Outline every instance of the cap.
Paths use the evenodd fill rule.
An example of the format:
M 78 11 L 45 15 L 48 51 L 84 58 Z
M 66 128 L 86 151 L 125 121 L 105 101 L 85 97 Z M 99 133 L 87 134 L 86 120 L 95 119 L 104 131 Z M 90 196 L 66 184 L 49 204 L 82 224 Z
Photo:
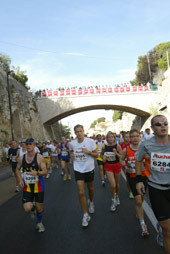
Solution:
M 29 144 L 35 144 L 35 140 L 33 138 L 29 138 L 25 140 L 27 141 L 24 143 Z

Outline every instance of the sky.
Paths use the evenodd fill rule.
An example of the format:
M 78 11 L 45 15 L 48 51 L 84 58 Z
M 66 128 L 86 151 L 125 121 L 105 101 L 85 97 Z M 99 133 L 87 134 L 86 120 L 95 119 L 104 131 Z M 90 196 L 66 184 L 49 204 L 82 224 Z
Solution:
M 127 82 L 134 79 L 137 68 L 138 57 L 145 54 L 159 44 L 170 40 L 170 31 L 169 27 L 170 21 L 170 0 L 145 0 L 141 1 L 133 0 L 72 0 L 30 0 L 28 1 L 14 0 L 1 1 L 0 30 L 0 53 L 8 55 L 11 59 L 11 65 L 20 66 L 21 70 L 25 71 L 28 78 L 28 84 L 32 90 L 36 90 L 50 88 L 54 90 L 58 87 L 67 86 L 98 84 L 117 84 Z M 91 113 L 84 112 L 90 116 Z M 65 123 L 70 121 L 64 119 Z M 94 118 L 94 111 L 91 117 Z M 84 117 L 81 113 L 83 121 Z

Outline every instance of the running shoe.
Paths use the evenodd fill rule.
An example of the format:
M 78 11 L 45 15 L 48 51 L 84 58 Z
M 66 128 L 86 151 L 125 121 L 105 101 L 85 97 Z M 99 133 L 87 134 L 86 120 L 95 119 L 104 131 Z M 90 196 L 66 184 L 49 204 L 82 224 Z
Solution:
M 49 172 L 46 176 L 47 180 L 50 176 Z
M 64 176 L 64 174 L 62 170 L 61 172 L 61 176 Z
M 93 214 L 95 211 L 94 203 L 89 201 L 89 213 Z
M 89 214 L 85 215 L 84 214 L 82 221 L 82 225 L 83 227 L 87 227 L 91 218 Z
M 41 231 L 42 232 L 46 231 L 45 230 L 45 228 L 42 222 L 36 224 L 36 228 L 40 234 Z
M 117 194 L 115 199 L 116 201 L 116 206 L 119 205 L 120 205 L 120 200 L 118 195 Z
M 134 197 L 132 192 L 129 192 L 129 198 L 131 199 L 135 198 Z
M 146 224 L 144 223 L 145 224 L 141 224 L 142 234 L 142 236 L 148 236 L 149 234 L 149 232 L 148 232 Z
M 157 242 L 160 247 L 163 247 L 163 238 L 162 229 L 159 223 L 157 223 L 157 228 L 158 234 L 156 238 Z
M 114 199 L 112 199 L 111 208 L 110 206 L 110 211 L 115 211 L 116 209 L 116 200 Z
M 71 175 L 69 174 L 68 176 L 68 180 L 71 180 Z
M 64 175 L 63 178 L 64 181 L 68 180 L 67 179 L 66 175 Z
M 19 192 L 19 186 L 16 186 L 16 192 Z
M 103 179 L 102 184 L 102 186 L 105 187 L 105 181 Z

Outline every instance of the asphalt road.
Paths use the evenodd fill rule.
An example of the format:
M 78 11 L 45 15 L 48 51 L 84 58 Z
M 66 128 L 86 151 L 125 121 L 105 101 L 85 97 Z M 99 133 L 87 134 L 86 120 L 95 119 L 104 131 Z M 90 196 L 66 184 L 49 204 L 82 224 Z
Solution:
M 22 205 L 22 191 L 2 203 L 0 207 L 0 216 L 1 220 L 0 227 L 0 253 L 3 254 L 53 254 L 91 254 L 95 253 L 100 254 L 160 254 L 165 252 L 156 244 L 156 232 L 146 214 L 145 219 L 150 233 L 149 237 L 142 238 L 139 223 L 136 217 L 134 205 L 134 201 L 129 199 L 126 185 L 124 180 L 121 176 L 120 191 L 120 205 L 115 212 L 111 213 L 110 208 L 111 199 L 108 182 L 105 187 L 102 187 L 99 178 L 98 170 L 96 168 L 95 181 L 95 214 L 93 214 L 88 228 L 84 229 L 81 227 L 82 213 L 79 203 L 74 175 L 72 169 L 72 180 L 64 182 L 60 174 L 60 170 L 54 170 L 50 178 L 45 180 L 46 186 L 46 192 L 45 197 L 43 222 L 46 228 L 45 233 L 38 233 L 35 229 L 35 221 L 31 219 L 29 214 L 25 214 Z M 0 187 L 1 185 L 7 180 L 0 180 Z M 9 188 L 7 181 L 6 188 Z

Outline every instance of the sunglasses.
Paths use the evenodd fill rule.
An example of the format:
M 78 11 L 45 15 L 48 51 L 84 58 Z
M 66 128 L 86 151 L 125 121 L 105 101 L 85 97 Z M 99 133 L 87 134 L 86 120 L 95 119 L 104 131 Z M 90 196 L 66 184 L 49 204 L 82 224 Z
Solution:
M 168 126 L 168 122 L 166 121 L 164 122 L 157 122 L 152 126 L 159 126 L 157 127 L 164 126 Z

